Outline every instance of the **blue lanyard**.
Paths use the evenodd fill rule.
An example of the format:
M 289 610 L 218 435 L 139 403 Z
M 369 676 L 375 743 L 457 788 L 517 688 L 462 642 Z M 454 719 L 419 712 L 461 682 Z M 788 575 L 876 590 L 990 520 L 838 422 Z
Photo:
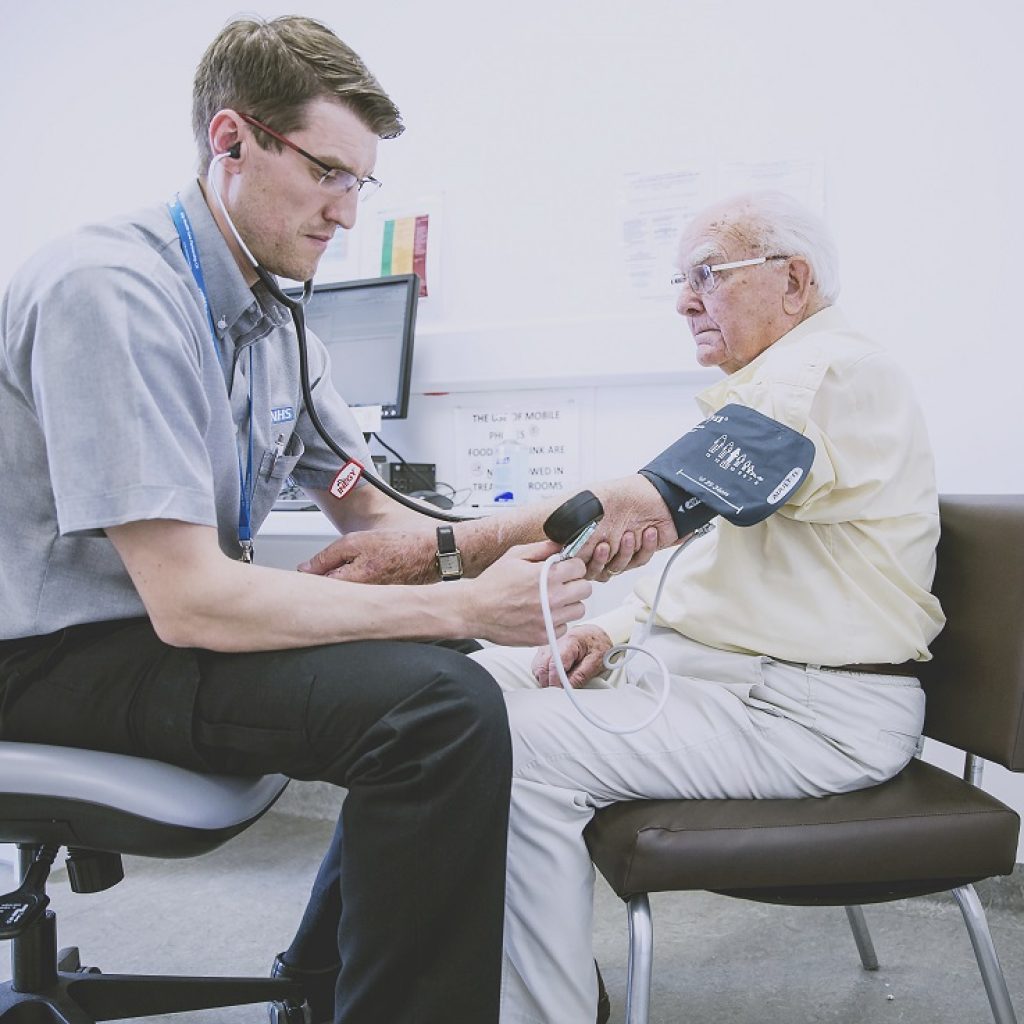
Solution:
M 248 450 L 246 466 L 243 474 L 242 454 L 238 451 L 239 481 L 240 489 L 238 531 L 239 544 L 242 550 L 242 561 L 251 563 L 253 550 L 251 524 L 251 511 L 254 488 L 253 473 L 253 456 L 254 452 L 252 383 L 253 377 L 253 349 L 250 344 L 247 403 L 248 411 Z M 190 221 L 177 195 L 173 200 L 167 204 L 180 240 L 181 248 L 201 294 L 214 350 L 223 373 L 225 372 L 224 361 L 219 346 L 199 256 Z

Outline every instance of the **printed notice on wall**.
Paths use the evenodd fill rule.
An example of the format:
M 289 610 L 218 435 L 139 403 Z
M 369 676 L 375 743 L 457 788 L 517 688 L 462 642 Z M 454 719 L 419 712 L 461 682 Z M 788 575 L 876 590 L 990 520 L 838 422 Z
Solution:
M 651 173 L 627 173 L 624 177 L 620 201 L 625 279 L 632 294 L 639 298 L 665 298 L 675 294 L 669 280 L 676 270 L 678 241 L 683 227 L 706 202 L 708 176 L 702 170 L 693 169 Z
M 824 159 L 820 157 L 731 161 L 702 167 L 624 174 L 620 193 L 620 204 L 624 281 L 630 294 L 640 299 L 662 299 L 676 295 L 670 280 L 677 269 L 679 240 L 683 229 L 696 214 L 709 204 L 739 193 L 766 189 L 785 192 L 820 214 L 824 213 L 825 201 Z
M 772 190 L 785 192 L 821 216 L 825 214 L 825 182 L 824 159 L 820 157 L 808 157 L 775 160 L 737 161 L 721 163 L 717 170 L 717 188 L 720 195 L 725 196 L 747 191 Z
M 514 439 L 524 447 L 525 472 L 527 503 L 560 496 L 570 497 L 580 486 L 579 429 L 579 410 L 572 399 L 553 402 L 542 399 L 509 404 L 507 397 L 493 403 L 455 408 L 456 468 L 456 489 L 461 492 L 470 491 L 466 504 L 487 507 L 494 505 L 494 471 L 499 446 L 504 439 Z

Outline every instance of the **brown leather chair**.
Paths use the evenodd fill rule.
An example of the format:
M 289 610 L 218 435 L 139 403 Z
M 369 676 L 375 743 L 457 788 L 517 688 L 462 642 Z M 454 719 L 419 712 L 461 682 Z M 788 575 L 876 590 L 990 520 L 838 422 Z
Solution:
M 628 907 L 630 940 L 626 1024 L 647 1024 L 653 954 L 653 937 L 648 892 L 706 890 L 746 899 L 792 905 L 845 906 L 865 970 L 878 966 L 860 905 L 950 890 L 962 909 L 996 1024 L 1015 1024 L 1016 1019 L 983 912 L 972 883 L 1014 869 L 1020 819 L 1015 812 L 978 788 L 983 758 L 1024 772 L 1024 495 L 944 497 L 940 506 L 941 530 L 935 586 L 948 620 L 920 677 L 927 693 L 925 735 L 966 751 L 964 779 L 916 759 L 894 779 L 867 790 L 817 799 L 646 801 L 615 804 L 597 813 L 586 836 L 594 863 Z

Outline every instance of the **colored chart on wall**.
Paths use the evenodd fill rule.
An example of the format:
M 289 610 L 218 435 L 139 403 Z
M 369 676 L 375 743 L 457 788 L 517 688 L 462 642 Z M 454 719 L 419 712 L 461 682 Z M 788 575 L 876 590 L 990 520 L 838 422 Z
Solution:
M 383 222 L 380 276 L 415 273 L 420 277 L 420 298 L 428 296 L 427 258 L 430 218 L 428 214 L 388 219 Z

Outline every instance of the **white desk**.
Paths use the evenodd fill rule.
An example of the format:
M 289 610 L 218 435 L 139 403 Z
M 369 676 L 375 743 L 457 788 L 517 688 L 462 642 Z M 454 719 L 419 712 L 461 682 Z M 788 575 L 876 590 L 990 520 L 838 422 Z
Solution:
M 339 535 L 324 513 L 318 511 L 289 511 L 270 512 L 255 540 L 255 560 L 256 564 L 285 569 L 292 569 L 326 546 Z
M 255 539 L 255 560 L 257 564 L 279 568 L 292 569 L 338 537 L 337 531 L 323 513 L 318 510 L 310 511 L 289 510 L 271 512 Z M 467 515 L 493 514 L 491 509 L 465 509 Z
M 258 537 L 310 537 L 337 536 L 337 531 L 324 514 L 318 510 L 303 511 L 299 510 L 272 511 L 261 528 Z

